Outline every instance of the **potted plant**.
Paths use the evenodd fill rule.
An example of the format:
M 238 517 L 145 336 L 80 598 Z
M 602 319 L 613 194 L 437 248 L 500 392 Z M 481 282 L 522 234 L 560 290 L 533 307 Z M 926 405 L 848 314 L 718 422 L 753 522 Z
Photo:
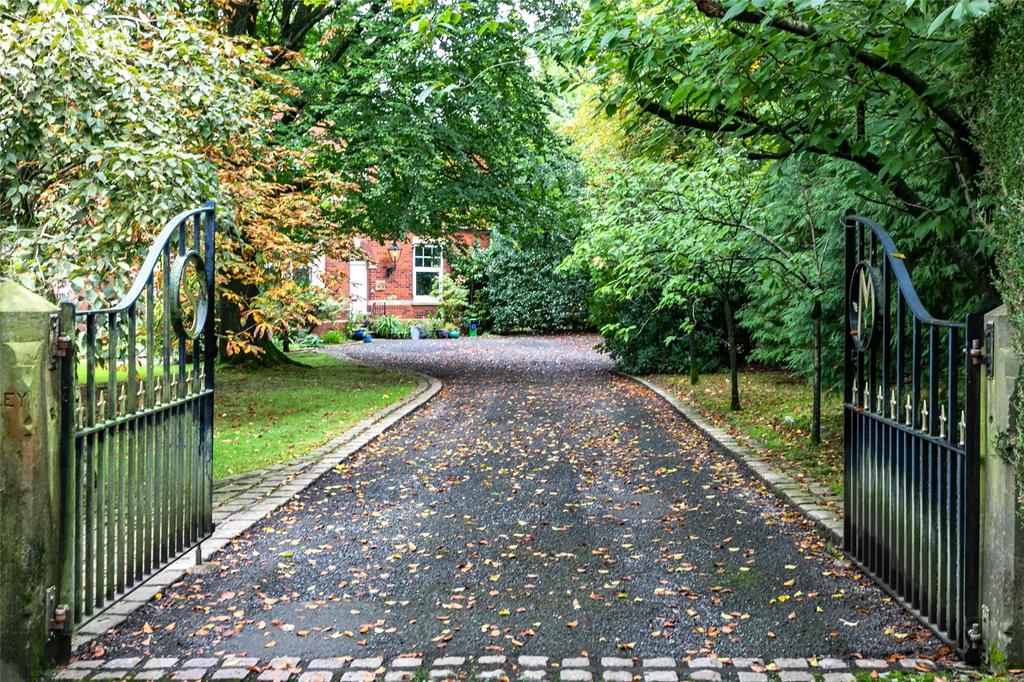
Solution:
M 361 341 L 368 330 L 369 316 L 364 313 L 354 313 L 346 323 L 346 331 L 351 338 L 357 341 Z

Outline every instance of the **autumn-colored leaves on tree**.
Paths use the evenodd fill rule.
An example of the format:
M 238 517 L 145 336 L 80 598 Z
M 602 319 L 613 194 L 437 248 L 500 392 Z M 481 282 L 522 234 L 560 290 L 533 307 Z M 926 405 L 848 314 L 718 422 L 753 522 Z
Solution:
M 534 76 L 524 51 L 526 27 L 520 16 L 496 21 L 500 2 L 485 2 L 437 11 L 430 3 L 281 3 L 273 12 L 255 2 L 199 2 L 187 13 L 166 0 L 104 3 L 102 10 L 80 4 L 35 4 L 4 0 L 0 44 L 4 81 L 19 85 L 0 94 L 0 141 L 6 154 L 0 161 L 0 195 L 13 218 L 3 221 L 0 270 L 56 297 L 80 294 L 102 304 L 122 291 L 161 220 L 207 199 L 217 199 L 220 228 L 218 279 L 219 342 L 222 359 L 285 361 L 270 341 L 331 317 L 338 303 L 304 276 L 317 257 L 342 253 L 354 232 L 379 240 L 410 233 L 438 237 L 458 228 L 529 221 L 542 213 L 545 165 L 529 162 L 556 144 L 547 120 L 547 84 Z M 418 30 L 414 25 L 422 11 L 444 31 Z M 538 2 L 537 17 L 550 15 Z
M 222 189 L 231 199 L 231 211 L 236 230 L 222 233 L 219 242 L 218 282 L 222 333 L 220 354 L 227 358 L 259 358 L 268 351 L 276 357 L 276 352 L 268 342 L 273 335 L 320 323 L 330 308 L 326 287 L 312 287 L 309 283 L 297 281 L 295 274 L 318 256 L 343 257 L 347 230 L 324 216 L 316 191 L 331 185 L 330 180 L 307 170 L 302 184 L 276 181 L 272 178 L 282 169 L 309 168 L 304 152 L 278 147 L 255 149 L 250 145 L 238 145 L 217 154 L 218 174 Z
M 79 297 L 93 304 L 109 303 L 124 292 L 154 233 L 174 214 L 210 198 L 217 199 L 220 227 L 218 283 L 223 305 L 234 324 L 221 338 L 225 355 L 258 354 L 257 340 L 314 320 L 320 300 L 293 282 L 292 274 L 318 253 L 336 250 L 344 234 L 320 212 L 320 192 L 335 189 L 330 178 L 309 170 L 308 153 L 274 145 L 271 128 L 287 107 L 279 100 L 287 81 L 272 77 L 269 58 L 258 45 L 232 40 L 165 7 L 152 7 L 149 12 L 113 4 L 102 14 L 71 4 L 5 6 L 0 29 L 0 59 L 5 83 L 16 84 L 0 92 L 0 141 L 5 152 L 0 162 L 0 194 L 6 207 L 0 229 L 0 271 L 56 298 Z

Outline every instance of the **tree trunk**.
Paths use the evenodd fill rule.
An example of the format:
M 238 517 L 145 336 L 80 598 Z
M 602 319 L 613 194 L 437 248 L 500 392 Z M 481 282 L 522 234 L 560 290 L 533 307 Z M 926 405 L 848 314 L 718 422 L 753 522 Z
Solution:
M 228 355 L 227 350 L 227 339 L 230 333 L 238 333 L 242 331 L 241 311 L 239 306 L 222 295 L 218 301 L 219 320 L 218 347 L 218 362 L 225 364 L 270 367 L 286 365 L 300 365 L 277 348 L 267 335 L 253 340 L 254 344 L 263 351 L 258 355 L 250 354 L 240 354 Z M 256 295 L 256 288 L 251 285 L 244 285 L 236 281 L 228 283 L 229 290 L 246 300 Z
M 820 300 L 815 300 L 811 315 L 813 327 L 813 388 L 811 434 L 811 443 L 816 446 L 821 444 L 821 401 L 822 379 L 822 348 L 821 325 L 821 305 Z
M 691 385 L 697 385 L 699 382 L 699 376 L 697 364 L 697 346 L 696 341 L 697 329 L 695 323 L 689 334 L 689 377 Z
M 738 363 L 736 347 L 735 328 L 734 316 L 732 306 L 729 300 L 725 299 L 723 302 L 723 311 L 725 316 L 729 354 L 731 390 L 731 401 L 730 410 L 741 410 L 738 382 Z
M 256 30 L 256 21 L 258 10 L 258 4 L 252 0 L 239 0 L 228 3 L 227 10 L 229 15 L 227 27 L 227 34 L 230 36 L 238 36 L 245 35 L 254 37 Z

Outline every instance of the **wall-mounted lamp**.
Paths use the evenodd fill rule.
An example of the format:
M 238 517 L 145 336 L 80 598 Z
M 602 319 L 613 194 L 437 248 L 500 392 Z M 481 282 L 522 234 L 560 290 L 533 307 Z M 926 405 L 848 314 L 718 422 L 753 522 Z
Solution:
M 387 248 L 391 260 L 391 264 L 386 269 L 385 273 L 386 277 L 390 277 L 395 270 L 401 253 L 401 247 L 394 242 L 389 246 Z

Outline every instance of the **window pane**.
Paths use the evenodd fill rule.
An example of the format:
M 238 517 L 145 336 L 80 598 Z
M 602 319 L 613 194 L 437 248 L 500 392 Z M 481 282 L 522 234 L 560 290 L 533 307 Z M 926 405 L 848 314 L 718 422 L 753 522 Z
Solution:
M 441 264 L 441 248 L 435 245 L 416 245 L 414 253 L 414 263 L 416 267 L 431 268 L 440 268 Z
M 415 273 L 415 285 L 414 296 L 428 296 L 432 295 L 433 287 L 439 276 L 439 272 L 429 271 L 419 271 Z

